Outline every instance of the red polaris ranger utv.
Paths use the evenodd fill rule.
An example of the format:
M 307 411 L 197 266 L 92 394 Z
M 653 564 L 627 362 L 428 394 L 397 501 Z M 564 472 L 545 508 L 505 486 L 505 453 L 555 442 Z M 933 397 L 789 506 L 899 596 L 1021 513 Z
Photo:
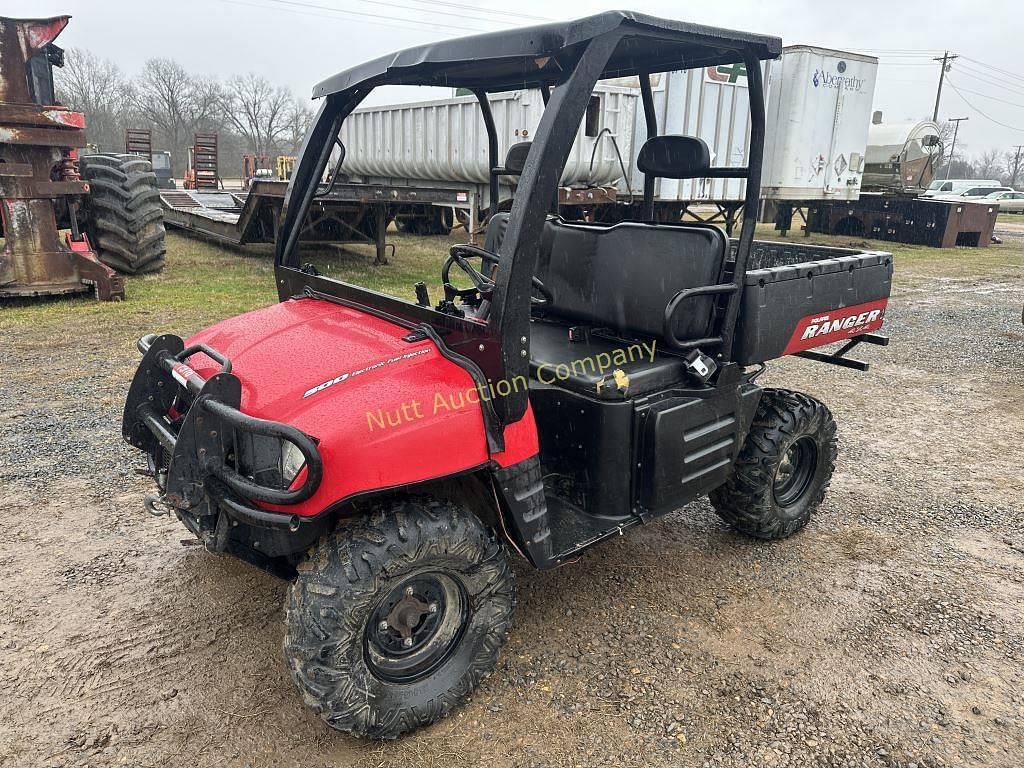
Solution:
M 392 737 L 442 717 L 492 671 L 511 624 L 516 601 L 509 549 L 543 570 L 568 562 L 592 545 L 675 510 L 704 494 L 734 528 L 759 539 L 785 538 L 802 528 L 824 497 L 836 460 L 836 426 L 826 406 L 805 394 L 757 386 L 765 361 L 791 354 L 863 370 L 867 365 L 844 356 L 858 342 L 876 343 L 890 289 L 893 260 L 889 254 L 753 242 L 765 130 L 761 61 L 781 55 L 779 39 L 611 11 L 584 19 L 446 41 L 389 55 L 338 74 L 314 89 L 324 102 L 304 144 L 280 221 L 275 271 L 280 303 L 217 324 L 187 340 L 152 334 L 139 341 L 144 357 L 128 395 L 122 432 L 129 443 L 146 453 L 160 493 L 147 504 L 171 511 L 212 551 L 231 553 L 290 576 L 284 651 L 293 677 L 308 704 L 334 728 L 372 737 Z M 379 85 L 462 86 L 477 95 L 495 185 L 500 174 L 520 177 L 510 213 L 489 212 L 484 246 L 455 245 L 441 268 L 445 295 L 434 305 L 420 283 L 415 304 L 338 281 L 301 262 L 297 245 L 304 220 L 337 176 L 324 180 L 344 119 Z M 746 200 L 740 237 L 733 240 L 711 225 L 647 220 L 610 225 L 568 221 L 550 213 L 566 161 L 599 79 L 638 75 L 649 134 L 636 163 L 646 176 L 645 209 L 651 212 L 656 179 L 723 178 L 744 180 Z M 649 78 L 653 72 L 743 64 L 750 82 L 748 166 L 715 167 L 703 140 L 659 133 Z M 531 143 L 516 143 L 502 162 L 488 94 L 538 88 L 547 106 Z M 473 285 L 455 287 L 452 266 Z

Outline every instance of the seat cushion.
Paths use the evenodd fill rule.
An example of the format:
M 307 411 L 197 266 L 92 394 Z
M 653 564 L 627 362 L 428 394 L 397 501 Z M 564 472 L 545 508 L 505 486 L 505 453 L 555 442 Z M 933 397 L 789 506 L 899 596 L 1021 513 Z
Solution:
M 570 326 L 534 320 L 531 324 L 530 363 L 532 377 L 542 383 L 560 386 L 590 397 L 607 400 L 621 400 L 645 396 L 684 381 L 685 367 L 679 358 L 658 353 L 656 340 L 630 341 L 610 339 L 591 334 L 583 341 L 570 341 Z
M 546 317 L 610 329 L 619 334 L 659 339 L 663 346 L 670 343 L 666 334 L 666 308 L 678 291 L 719 283 L 728 243 L 721 229 L 699 224 L 625 222 L 614 225 L 571 223 L 552 216 L 546 221 L 535 273 L 551 294 L 551 300 L 541 310 Z M 673 319 L 675 339 L 696 339 L 708 336 L 715 299 L 706 295 L 691 299 Z M 497 252 L 507 228 L 508 214 L 494 215 L 487 228 L 486 249 Z

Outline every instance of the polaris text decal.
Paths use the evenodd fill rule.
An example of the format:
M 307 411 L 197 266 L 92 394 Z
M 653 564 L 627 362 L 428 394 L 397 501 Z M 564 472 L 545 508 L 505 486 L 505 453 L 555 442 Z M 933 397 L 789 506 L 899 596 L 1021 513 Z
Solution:
M 849 339 L 854 336 L 876 330 L 881 327 L 888 299 L 884 299 L 845 308 L 824 314 L 804 317 L 798 324 L 783 354 L 789 354 Z
M 375 363 L 359 370 L 343 373 L 319 385 L 308 390 L 303 395 L 303 399 L 327 389 L 348 379 L 380 368 L 401 361 L 425 354 L 431 351 L 430 348 L 424 348 Z

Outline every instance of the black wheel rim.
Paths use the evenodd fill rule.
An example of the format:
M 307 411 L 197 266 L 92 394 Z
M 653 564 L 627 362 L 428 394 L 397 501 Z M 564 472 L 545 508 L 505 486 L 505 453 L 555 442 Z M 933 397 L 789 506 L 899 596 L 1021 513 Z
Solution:
M 773 485 L 773 492 L 777 503 L 784 507 L 792 506 L 801 500 L 807 492 L 816 471 L 818 460 L 818 446 L 810 436 L 804 436 L 793 442 L 786 451 L 777 469 Z
M 434 572 L 408 577 L 388 592 L 375 608 L 365 629 L 366 660 L 372 673 L 383 680 L 399 683 L 410 683 L 429 675 L 446 661 L 459 643 L 466 623 L 468 602 L 461 582 L 446 574 Z

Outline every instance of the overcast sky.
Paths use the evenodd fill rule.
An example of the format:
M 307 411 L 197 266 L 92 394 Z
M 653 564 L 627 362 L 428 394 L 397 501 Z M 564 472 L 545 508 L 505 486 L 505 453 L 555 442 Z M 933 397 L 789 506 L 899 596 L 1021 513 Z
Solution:
M 931 117 L 940 66 L 929 58 L 948 49 L 962 56 L 953 65 L 948 86 L 943 93 L 939 119 L 968 116 L 959 133 L 970 154 L 1024 143 L 1024 1 L 969 2 L 948 0 L 857 0 L 845 3 L 804 0 L 735 0 L 725 3 L 635 0 L 631 2 L 527 0 L 502 3 L 486 0 L 160 0 L 3 0 L 3 15 L 33 18 L 68 13 L 75 17 L 57 42 L 65 47 L 82 47 L 113 60 L 128 73 L 136 72 L 148 57 L 174 57 L 190 70 L 224 78 L 238 72 L 255 71 L 306 96 L 318 80 L 361 61 L 395 50 L 444 38 L 555 19 L 567 19 L 618 7 L 699 23 L 781 36 L 785 44 L 808 44 L 879 55 L 881 62 L 874 104 L 890 120 Z

